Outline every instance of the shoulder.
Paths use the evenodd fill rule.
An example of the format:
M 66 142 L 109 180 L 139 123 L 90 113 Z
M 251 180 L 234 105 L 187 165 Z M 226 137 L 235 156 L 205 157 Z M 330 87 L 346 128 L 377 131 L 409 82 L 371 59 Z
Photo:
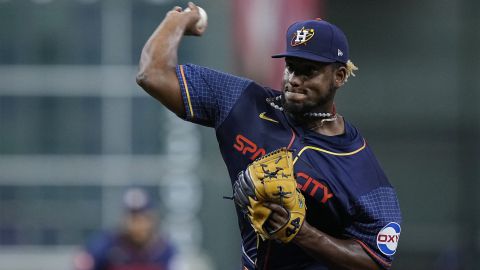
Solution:
M 263 86 L 250 79 L 214 69 L 194 64 L 185 64 L 177 66 L 177 75 L 185 86 L 188 80 L 188 85 L 202 85 L 213 88 L 220 88 L 223 90 L 217 89 L 221 92 L 226 91 L 226 93 L 236 93 L 235 89 L 242 89 L 244 94 L 251 96 L 278 96 L 281 92 L 265 86 Z
M 177 254 L 177 250 L 173 243 L 167 238 L 163 237 L 159 235 L 156 238 L 153 242 L 151 247 L 151 251 L 152 251 L 155 257 L 163 261 L 167 261 L 169 260 Z
M 274 97 L 275 97 L 281 94 L 281 92 L 277 90 L 258 84 L 257 82 L 251 81 L 251 83 L 249 83 L 245 89 L 244 94 L 244 96 L 252 98 L 263 98 L 262 100 L 263 102 L 265 98 Z
M 212 68 L 207 67 L 189 63 L 185 64 L 179 65 L 177 67 L 177 75 L 183 79 L 188 78 L 192 78 L 202 80 L 205 82 L 214 83 L 216 82 L 221 83 L 226 83 L 224 82 L 231 83 L 242 84 L 247 85 L 253 81 L 247 78 L 239 76 Z
M 358 128 L 345 119 L 345 128 L 347 136 L 353 141 L 355 141 L 359 151 L 353 156 L 355 157 L 354 161 L 351 165 L 356 169 L 351 172 L 353 173 L 357 173 L 358 179 L 366 188 L 364 193 L 368 192 L 379 187 L 391 187 L 391 186 L 385 173 L 371 147 L 368 141 L 361 133 Z
M 277 96 L 282 93 L 278 91 L 261 85 L 253 81 L 250 82 L 245 88 L 232 108 L 232 114 L 239 114 L 244 118 L 246 113 L 250 113 L 253 115 L 258 115 L 257 111 L 260 110 L 264 111 L 267 104 L 267 99 Z
M 347 121 L 346 117 L 342 116 L 344 122 L 345 134 L 351 139 L 363 139 L 363 137 L 362 135 L 356 126 L 348 120 Z
M 117 237 L 117 234 L 112 232 L 105 231 L 101 231 L 94 234 L 90 237 L 87 243 L 87 250 L 95 254 L 102 253 L 107 250 L 114 245 L 115 242 Z
M 312 159 L 318 161 L 319 170 L 323 173 L 330 184 L 336 187 L 338 192 L 345 194 L 344 198 L 352 203 L 360 197 L 380 188 L 392 188 L 387 176 L 381 166 L 367 141 L 356 127 L 348 121 L 344 120 L 345 131 L 344 135 L 328 137 L 323 136 L 316 137 L 319 148 L 312 147 L 314 151 L 310 151 L 313 155 Z

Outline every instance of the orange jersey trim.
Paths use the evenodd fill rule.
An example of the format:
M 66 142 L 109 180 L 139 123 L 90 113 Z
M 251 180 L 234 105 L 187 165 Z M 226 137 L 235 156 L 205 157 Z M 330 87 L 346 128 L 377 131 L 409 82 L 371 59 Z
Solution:
M 183 65 L 180 65 L 180 71 L 185 88 L 187 99 L 188 104 L 191 116 L 193 119 L 194 115 L 193 110 L 190 97 L 188 86 L 185 76 L 183 68 Z
M 290 149 L 293 144 L 295 140 L 295 138 L 296 136 L 294 131 L 293 130 L 292 128 L 292 137 L 288 146 L 287 145 L 287 149 Z

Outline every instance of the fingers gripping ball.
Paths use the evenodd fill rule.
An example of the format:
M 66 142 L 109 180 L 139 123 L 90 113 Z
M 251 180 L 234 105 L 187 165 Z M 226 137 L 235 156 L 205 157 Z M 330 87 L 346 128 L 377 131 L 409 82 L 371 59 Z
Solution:
M 197 30 L 201 31 L 205 29 L 207 27 L 208 17 L 208 16 L 205 10 L 199 6 L 197 6 L 199 13 L 200 17 L 195 26 L 197 29 Z M 189 12 L 192 10 L 188 7 L 186 8 L 185 8 L 184 12 Z
M 284 148 L 281 148 L 258 159 L 248 166 L 246 170 L 240 173 L 237 180 L 234 184 L 234 200 L 239 207 L 248 217 L 255 231 L 264 239 L 277 239 L 285 243 L 287 243 L 293 239 L 298 232 L 305 218 L 306 209 L 305 198 L 297 188 L 297 184 L 294 177 L 292 152 Z M 288 219 L 283 225 L 278 228 L 269 228 L 268 221 L 271 211 L 263 205 L 263 202 L 272 202 L 280 205 L 286 209 L 288 213 Z

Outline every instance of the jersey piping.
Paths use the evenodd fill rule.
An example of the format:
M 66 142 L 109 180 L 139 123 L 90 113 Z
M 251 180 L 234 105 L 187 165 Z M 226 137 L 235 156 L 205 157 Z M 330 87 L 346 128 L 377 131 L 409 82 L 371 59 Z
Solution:
M 183 68 L 183 65 L 180 65 L 179 67 L 182 78 L 185 88 L 185 90 L 187 98 L 189 108 L 192 119 L 194 116 L 193 108 L 191 102 L 189 90 L 187 81 L 186 80 Z
M 365 149 L 366 145 L 366 141 L 364 139 L 364 144 L 359 148 L 351 152 L 341 153 L 337 152 L 333 152 L 325 149 L 313 146 L 306 146 L 301 149 L 298 154 L 295 158 L 293 163 L 295 164 L 298 159 L 302 154 L 305 151 L 310 149 L 332 155 L 337 156 L 348 156 L 353 155 Z

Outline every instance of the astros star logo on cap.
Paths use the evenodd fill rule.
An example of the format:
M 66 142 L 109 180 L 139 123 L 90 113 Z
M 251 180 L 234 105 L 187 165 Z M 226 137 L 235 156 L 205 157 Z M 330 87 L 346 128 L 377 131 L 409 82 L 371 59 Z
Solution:
M 336 26 L 326 21 L 318 19 L 313 20 L 299 21 L 292 24 L 288 29 L 285 37 L 286 45 L 286 52 L 279 54 L 272 55 L 273 58 L 290 57 L 296 57 L 313 61 L 327 63 L 339 62 L 346 64 L 349 59 L 348 41 L 342 30 Z
M 291 41 L 291 46 L 297 46 L 302 44 L 306 44 L 306 42 L 310 40 L 314 35 L 315 34 L 315 30 L 313 29 L 305 29 L 305 27 L 300 28 L 302 29 L 296 31 L 296 34 L 295 32 Z

